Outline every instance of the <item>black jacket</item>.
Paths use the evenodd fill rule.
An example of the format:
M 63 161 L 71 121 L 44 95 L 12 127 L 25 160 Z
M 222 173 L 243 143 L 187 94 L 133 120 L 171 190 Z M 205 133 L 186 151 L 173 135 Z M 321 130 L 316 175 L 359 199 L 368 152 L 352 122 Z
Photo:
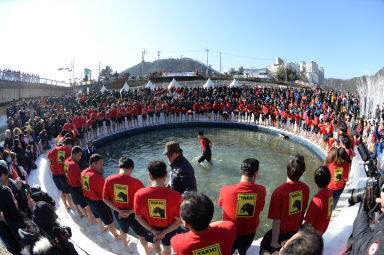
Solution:
M 172 169 L 171 174 L 171 179 L 170 188 L 182 194 L 187 191 L 197 191 L 196 181 L 193 168 L 186 158 L 184 156 L 180 155 L 180 156 L 176 158 L 174 162 L 170 165 Z
M 368 213 L 365 211 L 361 211 L 358 215 L 355 220 L 353 225 L 352 250 L 345 254 L 352 255 L 359 255 L 364 254 L 375 255 L 379 255 L 384 254 L 384 213 L 381 214 L 376 222 L 372 231 L 370 227 Z

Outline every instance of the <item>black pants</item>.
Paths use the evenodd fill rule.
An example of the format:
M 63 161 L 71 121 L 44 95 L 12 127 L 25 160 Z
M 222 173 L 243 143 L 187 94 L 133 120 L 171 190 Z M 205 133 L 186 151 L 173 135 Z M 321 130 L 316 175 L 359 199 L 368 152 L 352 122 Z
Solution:
M 235 254 L 234 253 L 236 249 L 240 255 L 246 255 L 246 253 L 248 249 L 251 245 L 253 241 L 255 235 L 255 231 L 254 233 L 247 235 L 245 235 L 237 236 L 234 243 L 232 247 L 231 254 Z
M 269 230 L 264 236 L 261 242 L 260 247 L 260 255 L 271 254 L 276 251 L 278 251 L 281 249 L 279 248 L 277 249 L 272 247 L 271 245 L 272 235 L 272 230 Z M 289 239 L 298 231 L 294 231 L 284 234 L 280 234 L 278 238 L 278 242 L 280 243 Z
M 205 160 L 207 160 L 209 163 L 211 160 L 211 153 L 205 153 L 204 155 L 200 156 L 199 160 L 198 158 L 198 163 L 200 163 L 204 161 Z

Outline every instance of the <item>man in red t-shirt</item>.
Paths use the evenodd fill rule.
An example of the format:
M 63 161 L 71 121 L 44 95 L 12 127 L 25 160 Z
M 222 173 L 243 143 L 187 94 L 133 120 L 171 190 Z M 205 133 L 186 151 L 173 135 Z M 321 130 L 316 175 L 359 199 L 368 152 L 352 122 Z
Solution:
M 103 200 L 113 211 L 120 226 L 120 231 L 125 247 L 128 247 L 130 239 L 126 237 L 129 230 L 130 226 L 138 237 L 145 250 L 148 255 L 151 251 L 145 238 L 147 235 L 146 231 L 135 218 L 135 216 L 133 208 L 134 196 L 138 190 L 144 188 L 143 182 L 130 176 L 134 168 L 134 162 L 129 157 L 121 157 L 119 160 L 119 173 L 106 178 L 103 190 Z
M 223 220 L 226 220 L 234 222 L 237 228 L 237 234 L 236 239 L 232 248 L 232 255 L 237 248 L 239 255 L 246 255 L 247 250 L 251 245 L 255 235 L 256 230 L 259 224 L 259 215 L 264 208 L 266 193 L 265 187 L 260 185 L 255 184 L 258 175 L 259 161 L 253 158 L 249 158 L 244 160 L 241 165 L 241 171 L 240 169 L 241 178 L 240 183 L 235 185 L 222 187 L 218 201 L 218 205 L 223 208 Z
M 236 225 L 230 221 L 222 221 L 210 223 L 212 219 L 214 211 L 214 206 L 212 201 L 206 196 L 202 194 L 198 194 L 194 192 L 190 192 L 185 194 L 183 203 L 180 208 L 180 213 L 182 221 L 186 228 L 190 229 L 189 232 L 176 235 L 171 240 L 171 244 L 174 251 L 177 255 L 206 254 L 214 254 L 231 255 L 231 249 L 236 237 Z
M 329 224 L 330 219 L 332 215 L 333 207 L 333 194 L 331 190 L 327 188 L 328 185 L 331 179 L 331 175 L 329 169 L 325 166 L 320 166 L 315 172 L 314 177 L 319 190 L 317 194 L 313 198 L 310 204 L 304 219 L 307 223 L 313 226 L 320 234 L 324 234 Z
M 66 179 L 64 169 L 64 163 L 66 159 L 70 157 L 73 144 L 73 140 L 70 138 L 66 138 L 64 141 L 64 145 L 53 149 L 48 153 L 48 157 L 50 168 L 52 172 L 52 178 L 57 188 L 60 192 L 60 196 L 66 209 L 68 210 L 73 206 L 70 194 L 69 186 Z
M 212 144 L 211 140 L 210 140 L 206 137 L 204 135 L 203 131 L 199 131 L 198 134 L 198 139 L 200 139 L 200 143 L 202 152 L 202 154 L 198 160 L 199 163 L 204 162 L 202 161 L 207 160 L 210 164 L 211 160 L 211 156 L 212 152 L 211 153 Z
M 154 249 L 157 254 L 171 255 L 170 239 L 176 234 L 176 230 L 181 223 L 180 216 L 180 205 L 182 201 L 181 195 L 176 191 L 170 189 L 165 186 L 165 182 L 168 176 L 167 172 L 166 165 L 163 161 L 154 161 L 149 163 L 148 167 L 149 175 L 152 183 L 151 187 L 148 187 L 138 190 L 135 195 L 134 202 L 134 210 L 136 217 L 140 224 L 150 232 L 147 240 L 154 244 Z M 164 249 L 163 253 L 161 252 L 160 239 Z
M 116 241 L 120 239 L 113 224 L 113 217 L 110 209 L 103 201 L 102 195 L 103 191 L 104 183 L 104 179 L 101 174 L 103 167 L 103 157 L 98 154 L 94 154 L 90 157 L 89 164 L 89 168 L 83 171 L 81 175 L 83 193 L 98 224 L 102 233 L 108 229 L 113 235 Z M 107 227 L 104 227 L 103 224 L 104 223 Z
M 74 204 L 74 208 L 78 214 L 80 218 L 86 216 L 90 224 L 93 224 L 94 222 L 90 209 L 85 199 L 82 191 L 81 172 L 80 167 L 78 163 L 82 157 L 83 151 L 80 146 L 76 146 L 72 148 L 71 157 L 65 160 L 64 165 L 64 170 L 66 178 L 68 183 L 71 196 L 72 200 Z M 81 212 L 78 208 L 77 205 L 81 206 Z
M 309 186 L 299 180 L 304 172 L 305 170 L 305 166 L 304 157 L 298 153 L 287 165 L 287 182 L 275 189 L 271 197 L 269 209 L 268 218 L 273 219 L 272 229 L 265 234 L 261 242 L 260 249 L 260 254 L 264 254 L 266 251 L 272 254 L 273 252 L 277 251 L 281 248 L 282 242 L 287 240 L 295 234 L 301 226 L 308 203 L 309 195 Z

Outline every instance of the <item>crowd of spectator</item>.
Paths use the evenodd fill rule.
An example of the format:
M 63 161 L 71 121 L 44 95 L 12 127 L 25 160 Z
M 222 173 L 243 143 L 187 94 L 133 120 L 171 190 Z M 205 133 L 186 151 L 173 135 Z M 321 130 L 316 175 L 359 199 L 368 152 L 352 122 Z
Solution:
M 121 218 L 128 218 L 133 212 L 144 217 L 136 219 L 144 229 L 152 233 L 152 242 L 167 238 L 163 243 L 167 248 L 171 244 L 169 235 L 181 221 L 172 219 L 148 221 L 144 212 L 135 209 L 133 203 L 136 197 L 130 197 L 131 205 L 119 208 L 124 198 L 124 191 L 122 197 L 103 196 L 103 192 L 96 194 L 91 189 L 104 190 L 104 179 L 89 181 L 102 170 L 102 157 L 96 153 L 91 140 L 129 128 L 159 123 L 161 118 L 166 122 L 178 122 L 204 118 L 210 120 L 239 121 L 276 128 L 305 137 L 320 145 L 328 153 L 324 165 L 319 167 L 314 176 L 319 192 L 310 203 L 308 186 L 299 180 L 305 169 L 304 157 L 297 155 L 288 164 L 286 169 L 288 181 L 273 192 L 268 217 L 273 220 L 272 230 L 266 234 L 261 245 L 262 250 L 272 252 L 285 249 L 284 242 L 306 233 L 312 234 L 310 230 L 297 233 L 304 220 L 317 230 L 319 236 L 326 231 L 330 218 L 348 179 L 354 147 L 363 142 L 367 144 L 375 158 L 381 155 L 383 147 L 382 128 L 383 115 L 374 120 L 368 120 L 360 116 L 359 95 L 332 90 L 272 87 L 242 87 L 238 88 L 220 87 L 207 89 L 183 87 L 179 89 L 133 89 L 128 92 L 108 91 L 103 93 L 94 91 L 89 94 L 42 98 L 31 100 L 14 102 L 7 109 L 7 128 L 0 163 L 5 169 L 2 177 L 5 186 L 15 186 L 26 185 L 28 174 L 37 168 L 34 160 L 45 151 L 52 149 L 49 154 L 50 167 L 65 206 L 68 210 L 75 209 L 80 216 L 86 216 L 91 224 L 95 217 L 102 233 L 108 229 L 118 240 L 123 238 L 115 230 L 110 217 L 104 217 L 105 203 Z M 253 239 L 258 223 L 258 215 L 264 206 L 250 214 L 237 216 L 248 219 L 241 222 L 230 210 L 236 208 L 236 203 L 227 203 L 224 190 L 219 202 L 223 209 L 223 220 L 235 222 L 234 226 L 218 225 L 216 230 L 225 229 L 233 235 L 227 242 L 235 242 L 238 251 L 241 255 Z M 204 225 L 201 218 L 197 219 L 189 214 L 194 210 L 193 203 L 209 205 L 209 198 L 194 194 L 185 194 L 184 189 L 181 193 L 186 201 L 167 205 L 172 207 L 176 218 L 180 218 L 192 233 L 201 234 L 207 229 L 212 218 L 210 210 L 200 217 L 206 217 Z M 153 186 L 165 189 L 164 182 L 167 177 L 165 162 L 150 162 L 148 169 Z M 241 166 L 242 181 L 254 185 L 258 175 L 258 160 L 250 159 Z M 15 209 L 19 203 L 27 204 L 29 215 L 33 215 L 37 201 L 32 201 L 30 195 L 17 195 L 21 189 L 10 189 L 16 198 Z M 176 254 L 190 254 L 182 248 L 194 239 L 185 233 L 184 239 L 180 238 L 181 246 L 175 243 Z M 126 158 L 119 162 L 119 170 L 133 170 L 133 162 Z M 9 224 L 13 236 L 24 246 L 23 239 L 16 231 L 22 226 Z M 145 239 L 140 240 L 149 252 L 146 234 L 130 226 Z M 168 157 L 173 169 L 173 161 L 182 155 L 181 149 L 176 146 L 175 158 Z M 67 179 L 70 167 L 76 168 L 77 177 Z M 243 223 L 249 225 L 252 221 L 252 231 L 240 231 Z M 156 209 L 154 218 L 162 218 L 162 211 Z M 265 199 L 265 193 L 260 192 L 256 201 Z M 246 189 L 232 196 L 238 198 L 239 193 L 253 193 Z M 231 249 L 220 250 L 224 254 L 229 254 L 235 250 Z M 252 203 L 253 197 L 245 195 L 244 199 Z M 326 204 L 320 213 L 318 207 L 319 203 Z M 127 224 L 137 224 L 133 218 Z M 50 141 L 55 138 L 54 149 Z M 308 203 L 310 213 L 305 214 Z M 111 205 L 103 200 L 111 200 Z M 60 229 L 69 235 L 68 230 Z M 21 196 L 27 199 L 17 200 Z M 62 244 L 67 248 L 67 241 Z
M 32 74 L 19 71 L 17 71 L 9 69 L 0 69 L 0 78 L 1 80 L 14 81 L 18 81 L 32 83 L 39 83 L 40 81 L 40 76 L 36 74 Z

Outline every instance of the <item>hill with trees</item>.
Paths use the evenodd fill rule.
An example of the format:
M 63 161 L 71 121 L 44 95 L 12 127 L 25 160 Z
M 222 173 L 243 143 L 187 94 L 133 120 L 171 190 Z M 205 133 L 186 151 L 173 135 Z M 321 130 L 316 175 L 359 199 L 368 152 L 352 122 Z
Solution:
M 349 79 L 344 79 L 328 78 L 326 83 L 325 83 L 320 87 L 327 89 L 332 89 L 330 88 L 337 89 L 341 89 L 347 91 L 353 92 L 356 91 L 358 83 L 365 80 L 367 76 L 362 76 L 360 77 L 356 77 Z M 382 68 L 374 75 L 373 76 L 375 77 L 384 76 L 384 68 Z
M 185 58 L 179 59 L 169 58 L 171 59 L 162 59 L 151 62 L 144 62 L 144 76 L 146 76 L 153 73 L 166 71 L 169 72 L 197 72 L 205 75 L 207 68 L 205 64 L 199 61 L 194 60 L 189 58 Z M 129 68 L 121 72 L 120 74 L 128 73 L 132 76 L 142 76 L 142 62 Z M 209 70 L 209 75 L 217 74 L 218 72 L 210 67 Z

